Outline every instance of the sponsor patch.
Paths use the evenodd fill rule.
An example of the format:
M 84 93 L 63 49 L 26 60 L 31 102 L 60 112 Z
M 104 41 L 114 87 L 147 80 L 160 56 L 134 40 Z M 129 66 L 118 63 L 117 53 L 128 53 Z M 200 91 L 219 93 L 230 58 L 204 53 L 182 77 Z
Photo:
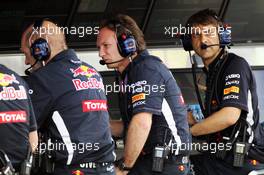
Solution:
M 77 60 L 72 60 L 71 58 L 70 62 L 76 64 L 81 64 L 82 62 L 83 61 Z
M 217 101 L 216 100 L 212 100 L 211 103 L 211 108 L 212 110 L 216 110 L 218 107 Z
M 73 73 L 73 77 L 76 77 L 80 75 L 85 76 L 88 78 L 92 77 L 94 75 L 98 75 L 97 71 L 95 69 L 91 68 L 87 67 L 89 66 L 82 65 L 80 66 L 79 67 L 75 69 L 71 69 L 69 70 Z
M 0 124 L 7 123 L 25 123 L 27 120 L 27 115 L 25 111 L 9 111 L 5 112 L 0 112 Z
M 214 107 L 215 106 L 217 105 L 217 101 L 216 100 L 212 100 L 211 103 Z
M 87 101 L 83 101 L 82 104 L 83 112 L 98 111 L 107 111 L 107 101 L 105 100 L 85 100 Z
M 231 74 L 226 76 L 225 81 L 226 81 L 230 79 L 238 78 L 239 79 L 240 78 L 240 74 Z
M 83 81 L 80 79 L 73 79 L 72 81 L 75 87 L 75 88 L 77 91 L 87 89 L 100 89 L 104 91 L 104 86 L 102 81 L 99 81 L 95 78 L 88 78 L 88 80 L 87 81 Z
M 14 75 L 14 74 L 9 75 L 7 74 L 0 73 L 0 86 L 6 87 L 7 86 L 14 83 L 19 84 L 19 81 L 17 81 L 15 76 Z
M 232 87 L 226 88 L 224 90 L 224 95 L 226 95 L 233 92 L 234 93 L 239 93 L 239 87 L 234 86 L 230 86 Z
M 236 84 L 237 86 L 240 82 L 237 80 L 233 80 L 231 81 L 227 81 L 225 85 L 228 86 L 226 85 L 231 85 Z
M 223 99 L 223 100 L 234 99 L 239 99 L 239 96 L 235 95 L 227 95 L 229 96 L 225 96 Z
M 138 81 L 136 82 L 131 84 L 131 87 L 138 86 L 146 85 L 147 83 L 147 81 L 145 80 L 140 80 L 142 81 Z
M 146 104 L 145 103 L 145 101 L 137 101 L 139 102 L 135 102 L 133 105 L 133 109 L 134 108 L 137 106 Z
M 92 169 L 96 168 L 96 167 L 95 163 L 91 162 L 88 163 L 82 163 L 81 162 L 80 167 L 83 168 L 89 169 L 87 168 Z
M 134 95 L 132 98 L 132 103 L 134 103 L 141 100 L 145 100 L 146 93 L 145 95 L 145 93 L 139 93 L 141 94 Z
M 18 100 L 16 99 L 20 100 L 27 99 L 27 96 L 24 86 L 19 86 L 19 90 L 17 90 L 13 87 L 3 87 L 3 89 L 4 90 L 0 91 L 0 100 Z
M 72 171 L 72 175 L 84 175 L 84 173 L 83 172 L 79 170 L 74 170 L 76 171 Z

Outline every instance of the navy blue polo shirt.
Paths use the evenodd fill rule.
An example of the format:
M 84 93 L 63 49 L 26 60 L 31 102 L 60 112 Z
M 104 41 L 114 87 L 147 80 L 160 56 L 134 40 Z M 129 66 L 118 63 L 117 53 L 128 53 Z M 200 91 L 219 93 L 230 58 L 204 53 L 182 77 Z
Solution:
M 98 72 L 91 66 L 79 60 L 73 50 L 65 50 L 57 55 L 45 66 L 32 73 L 29 77 L 29 83 L 30 87 L 33 91 L 32 98 L 37 121 L 40 130 L 49 132 L 53 145 L 49 147 L 54 151 L 56 162 L 68 165 L 83 162 L 111 162 L 115 160 L 114 149 L 109 124 L 109 116 L 107 106 L 107 102 L 104 90 L 102 79 Z
M 28 86 L 21 77 L 14 72 L 2 65 L 0 65 L 0 139 L 1 137 L 0 145 L 0 149 L 4 150 L 7 154 L 13 165 L 17 168 L 26 158 L 29 147 L 29 132 L 34 131 L 37 129 L 34 113 L 32 106 L 31 101 L 28 94 Z
M 147 152 L 151 152 L 156 145 L 163 145 L 165 139 L 167 145 L 171 141 L 173 144 L 175 154 L 181 154 L 181 151 L 187 151 L 185 150 L 180 150 L 181 147 L 185 147 L 190 141 L 190 135 L 187 120 L 187 115 L 186 108 L 182 94 L 172 74 L 159 58 L 149 55 L 147 51 L 144 51 L 135 58 L 134 58 L 122 75 L 122 82 L 125 87 L 125 92 L 121 94 L 121 102 L 120 104 L 123 120 L 127 126 L 135 114 L 143 112 L 147 112 L 152 114 L 152 124 L 150 132 L 143 151 Z
M 257 104 L 258 103 L 255 78 L 249 65 L 245 59 L 236 55 L 230 52 L 227 57 L 227 61 L 224 63 L 219 63 L 224 64 L 221 69 L 219 75 L 217 82 L 213 72 L 216 70 L 216 67 L 220 60 L 214 60 L 209 66 L 209 70 L 207 79 L 207 86 L 217 83 L 217 88 L 212 89 L 213 93 L 212 99 L 209 104 L 207 102 L 207 107 L 210 103 L 211 109 L 210 113 L 214 113 L 224 107 L 235 107 L 241 109 L 241 113 L 240 118 L 244 117 L 250 125 L 254 127 L 259 121 L 259 112 Z M 222 131 L 221 130 L 222 135 L 229 136 L 231 135 L 234 126 L 232 126 Z M 212 83 L 208 83 L 212 78 Z M 248 134 L 250 134 L 250 130 L 248 130 Z

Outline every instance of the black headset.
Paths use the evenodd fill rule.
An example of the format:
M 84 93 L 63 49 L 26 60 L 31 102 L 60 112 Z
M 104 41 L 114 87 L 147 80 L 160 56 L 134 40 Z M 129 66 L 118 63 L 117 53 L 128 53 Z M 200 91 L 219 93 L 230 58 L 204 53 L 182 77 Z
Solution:
M 122 25 L 120 22 L 116 21 L 112 21 L 108 22 L 113 24 L 115 28 L 115 32 L 117 37 L 117 44 L 118 50 L 121 56 L 123 57 L 127 57 L 133 55 L 137 50 L 137 43 L 134 36 L 133 36 L 132 32 Z M 125 29 L 124 31 L 121 30 L 123 26 L 124 30 Z
M 51 52 L 51 50 L 47 40 L 43 38 L 38 38 L 31 44 L 30 49 L 31 54 L 36 60 L 37 61 L 43 61 L 47 60 L 50 56 Z M 34 33 L 35 31 L 40 32 L 43 22 L 49 19 L 42 19 L 34 22 L 33 29 L 34 30 L 36 30 L 32 32 Z
M 224 48 L 226 46 L 230 46 L 231 44 L 231 32 L 232 31 L 228 30 L 228 26 L 222 25 L 222 24 L 217 14 L 210 14 L 213 18 L 217 20 L 218 24 L 220 29 L 222 29 L 222 32 L 218 32 L 219 36 L 219 40 L 220 40 L 219 44 L 221 48 Z M 185 34 L 180 36 L 180 38 L 182 42 L 183 47 L 185 51 L 189 51 L 193 50 L 192 41 L 192 37 L 190 33 L 185 33 Z M 192 26 L 188 26 L 188 24 L 186 24 L 186 28 L 188 28 Z

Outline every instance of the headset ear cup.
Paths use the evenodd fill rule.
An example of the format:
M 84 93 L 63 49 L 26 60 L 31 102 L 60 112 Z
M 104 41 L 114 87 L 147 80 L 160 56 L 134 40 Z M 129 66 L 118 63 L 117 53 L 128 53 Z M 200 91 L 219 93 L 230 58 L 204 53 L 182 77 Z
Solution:
M 182 42 L 183 47 L 185 51 L 189 51 L 193 50 L 192 42 L 191 35 L 189 34 L 183 34 L 185 35 L 181 35 L 180 38 Z
M 44 61 L 48 59 L 50 57 L 51 51 L 50 47 L 46 39 L 42 38 L 38 38 L 38 39 L 33 42 L 35 43 L 32 43 L 30 50 L 31 50 L 31 54 L 36 60 L 40 61 Z
M 119 52 L 122 57 L 127 57 L 133 55 L 137 50 L 137 46 L 136 41 L 133 35 L 131 34 L 129 34 L 123 33 L 117 37 L 117 43 Z
M 226 45 L 230 45 L 231 43 L 231 30 L 229 30 L 227 26 L 220 26 L 219 34 L 220 44 L 222 48 L 226 46 Z

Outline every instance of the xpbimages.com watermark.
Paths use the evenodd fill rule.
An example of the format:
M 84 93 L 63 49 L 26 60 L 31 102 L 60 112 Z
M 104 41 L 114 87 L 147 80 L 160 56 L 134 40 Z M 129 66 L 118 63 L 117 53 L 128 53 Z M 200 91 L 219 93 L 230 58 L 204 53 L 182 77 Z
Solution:
M 189 26 L 185 26 L 181 24 L 178 26 L 165 26 L 164 29 L 164 35 L 166 35 L 172 37 L 176 37 L 180 35 L 191 34 L 201 34 L 201 33 L 206 35 L 210 35 L 210 36 L 214 37 L 225 32 L 228 34 L 231 34 L 231 29 L 232 27 L 227 25 L 224 27 L 225 26 L 212 27 L 214 26 L 208 27 L 204 27 L 204 28 Z
M 175 143 L 170 146 L 171 150 L 172 153 L 176 153 L 178 151 L 194 151 L 205 152 L 209 152 L 213 154 L 217 153 L 219 151 L 230 151 L 232 148 L 232 143 L 209 143 L 203 142 L 205 143 L 183 143 L 179 146 Z
M 36 34 L 40 36 L 41 37 L 46 35 L 59 34 L 63 34 L 68 35 L 68 34 L 72 35 L 76 35 L 81 38 L 85 37 L 85 35 L 98 35 L 99 31 L 99 26 L 89 26 L 83 27 L 85 26 L 80 26 L 76 27 L 76 26 L 67 27 L 63 27 L 57 26 L 55 27 L 48 24 L 47 26 L 39 27 L 33 27 L 33 29 L 32 34 Z
M 116 82 L 113 82 L 113 84 L 109 84 L 105 85 L 105 91 L 106 95 L 110 93 L 117 93 L 121 92 L 126 93 L 132 93 L 132 94 L 136 93 L 140 93 L 144 92 L 147 96 L 148 95 L 152 93 L 161 93 L 165 92 L 165 85 L 157 85 L 153 84 L 153 85 L 148 84 L 146 80 L 141 80 L 143 81 L 138 81 L 129 85 L 116 84 Z
M 48 143 L 42 142 L 37 146 L 36 147 L 40 153 L 42 153 L 46 151 L 64 151 L 68 150 L 69 151 L 71 150 L 79 153 L 83 153 L 87 151 L 98 151 L 100 148 L 100 143 L 88 143 L 90 142 L 84 143 L 67 143 L 56 141 L 54 142 L 46 142 Z

